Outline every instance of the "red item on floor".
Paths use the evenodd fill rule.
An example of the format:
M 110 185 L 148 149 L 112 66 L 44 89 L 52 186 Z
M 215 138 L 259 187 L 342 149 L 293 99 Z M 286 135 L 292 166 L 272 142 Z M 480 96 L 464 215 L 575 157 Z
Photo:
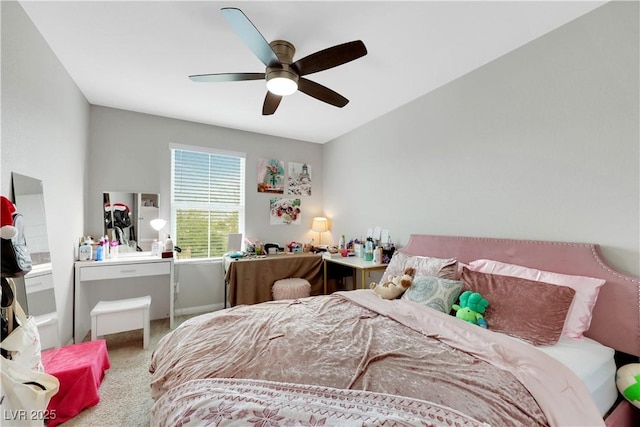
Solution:
M 47 424 L 50 427 L 60 424 L 72 418 L 84 409 L 96 405 L 100 400 L 99 387 L 104 377 L 104 373 L 110 366 L 105 340 L 97 340 L 67 346 L 42 352 L 42 361 L 46 372 L 58 378 L 60 385 L 58 393 L 52 397 L 47 409 L 50 417 Z

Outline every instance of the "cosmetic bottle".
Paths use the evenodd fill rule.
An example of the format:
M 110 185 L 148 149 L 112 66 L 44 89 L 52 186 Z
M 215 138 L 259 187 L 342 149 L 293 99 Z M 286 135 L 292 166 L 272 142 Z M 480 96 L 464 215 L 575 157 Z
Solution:
M 174 248 L 173 242 L 170 236 L 171 235 L 168 235 L 166 241 L 165 239 L 164 247 L 164 251 L 167 252 L 173 252 Z
M 383 250 L 381 246 L 377 246 L 374 251 L 373 256 L 373 262 L 376 264 L 382 264 L 383 256 Z
M 105 235 L 103 239 L 104 239 L 104 252 L 103 256 L 106 260 L 107 259 L 111 257 L 110 249 L 110 242 L 108 236 L 109 235 Z
M 119 254 L 119 242 L 116 240 L 110 242 L 110 258 L 115 259 L 117 259 Z
M 346 241 L 345 236 L 346 235 L 342 234 L 339 241 L 338 250 L 341 251 L 344 249 L 347 249 L 346 245 Z
M 365 242 L 364 257 L 364 261 L 373 261 L 373 254 L 374 250 L 373 241 L 370 237 L 368 238 L 367 238 Z
M 87 240 L 78 248 L 78 260 L 81 261 L 88 261 L 92 259 L 92 251 L 93 253 L 92 247 Z
M 96 261 L 103 261 L 104 259 L 104 241 L 102 237 L 99 242 L 98 246 L 96 250 Z

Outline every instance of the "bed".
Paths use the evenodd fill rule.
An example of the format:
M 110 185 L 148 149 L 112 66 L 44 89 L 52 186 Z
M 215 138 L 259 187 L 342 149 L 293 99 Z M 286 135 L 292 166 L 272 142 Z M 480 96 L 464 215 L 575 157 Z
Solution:
M 489 295 L 488 330 L 461 320 L 450 314 L 420 300 L 415 292 L 394 300 L 381 299 L 371 290 L 349 291 L 291 301 L 275 301 L 223 310 L 190 319 L 165 336 L 154 350 L 150 366 L 153 404 L 150 425 L 517 425 L 528 426 L 605 425 L 619 400 L 614 379 L 616 367 L 614 353 L 640 357 L 640 280 L 616 271 L 605 263 L 596 244 L 422 235 L 415 234 L 393 258 L 382 279 L 399 272 L 409 263 L 419 267 L 411 289 L 418 283 L 463 287 L 445 294 L 448 299 L 466 289 Z M 520 306 L 516 321 L 504 314 Z M 509 300 L 514 293 L 523 299 Z

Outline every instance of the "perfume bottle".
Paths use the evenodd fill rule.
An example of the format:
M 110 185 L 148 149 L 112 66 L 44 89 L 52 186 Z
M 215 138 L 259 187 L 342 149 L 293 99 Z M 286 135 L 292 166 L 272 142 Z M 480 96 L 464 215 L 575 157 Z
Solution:
M 365 242 L 364 257 L 364 261 L 373 261 L 373 254 L 374 250 L 373 241 L 371 237 L 368 237 Z

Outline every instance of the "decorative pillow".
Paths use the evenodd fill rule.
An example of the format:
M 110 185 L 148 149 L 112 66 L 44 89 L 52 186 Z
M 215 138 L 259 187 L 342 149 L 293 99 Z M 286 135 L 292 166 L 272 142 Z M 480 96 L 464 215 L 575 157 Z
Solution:
M 457 300 L 463 285 L 463 281 L 458 281 L 440 278 L 432 276 L 416 276 L 411 285 L 403 295 L 401 299 L 407 299 L 427 306 L 447 314 L 451 312 L 452 306 Z
M 553 345 L 558 341 L 562 333 L 567 315 L 575 294 L 574 290 L 568 287 L 514 277 L 489 274 L 473 271 L 465 267 L 462 273 L 462 278 L 464 285 L 462 291 L 467 290 L 478 292 L 490 302 L 484 315 L 490 330 L 504 333 L 524 340 L 534 345 Z
M 569 275 L 551 272 L 490 260 L 481 259 L 473 261 L 468 265 L 471 270 L 500 275 L 516 277 L 569 287 L 575 290 L 575 295 L 562 335 L 571 338 L 582 338 L 584 332 L 589 329 L 591 321 L 593 308 L 596 303 L 600 288 L 604 285 L 605 280 L 589 277 Z
M 379 283 L 384 283 L 391 280 L 392 276 L 398 276 L 403 274 L 406 268 L 411 267 L 415 269 L 414 276 L 434 276 L 452 280 L 456 279 L 457 259 L 453 258 L 444 259 L 438 258 L 410 255 L 405 254 L 401 252 L 396 251 L 392 257 Z
M 619 368 L 616 373 L 616 385 L 619 391 L 631 404 L 640 409 L 640 363 L 630 363 Z

